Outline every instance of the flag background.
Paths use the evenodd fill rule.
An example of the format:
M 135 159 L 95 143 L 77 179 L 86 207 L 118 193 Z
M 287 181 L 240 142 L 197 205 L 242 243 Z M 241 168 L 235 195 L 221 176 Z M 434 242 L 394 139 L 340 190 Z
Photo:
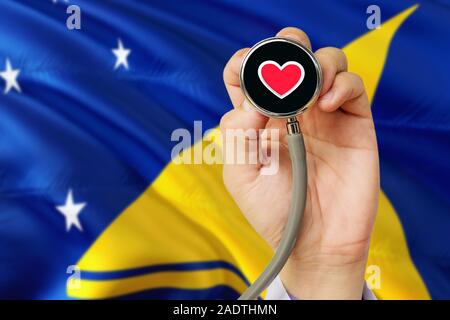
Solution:
M 329 45 L 347 49 L 351 68 L 362 73 L 373 99 L 372 104 L 380 151 L 382 196 L 369 262 L 381 267 L 381 288 L 374 290 L 380 298 L 450 298 L 450 159 L 450 61 L 450 3 L 446 1 L 378 1 L 386 28 L 372 31 L 366 27 L 368 1 L 134 1 L 72 0 L 82 11 L 82 29 L 70 31 L 66 28 L 66 3 L 40 0 L 0 1 L 0 72 L 7 58 L 19 70 L 20 93 L 14 90 L 0 96 L 0 297 L 41 299 L 92 298 L 236 298 L 249 282 L 255 279 L 271 255 L 269 248 L 249 227 L 223 188 L 219 165 L 175 166 L 171 163 L 171 132 L 178 127 L 193 130 L 194 120 L 201 120 L 204 130 L 218 126 L 221 115 L 231 108 L 222 81 L 222 69 L 233 52 L 274 34 L 284 26 L 298 26 L 310 35 L 314 49 Z M 64 218 L 55 208 L 64 204 L 68 191 L 72 189 L 75 202 L 87 203 L 79 217 L 84 231 L 73 228 L 66 232 Z M 118 38 L 131 51 L 128 68 L 114 69 L 115 57 L 111 50 L 117 47 Z M 81 287 L 67 288 L 67 267 L 77 264 L 81 271 Z

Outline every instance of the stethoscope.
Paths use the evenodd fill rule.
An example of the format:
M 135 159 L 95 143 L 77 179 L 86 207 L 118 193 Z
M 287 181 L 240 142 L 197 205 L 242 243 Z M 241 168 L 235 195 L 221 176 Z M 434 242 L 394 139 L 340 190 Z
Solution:
M 317 101 L 322 87 L 322 74 L 320 66 L 312 52 L 301 44 L 288 38 L 275 37 L 263 40 L 252 47 L 243 60 L 240 72 L 241 87 L 248 102 L 264 115 L 273 118 L 286 119 L 287 137 L 288 146 L 292 164 L 293 180 L 292 197 L 289 215 L 282 238 L 272 259 L 258 278 L 241 296 L 239 300 L 256 300 L 281 271 L 295 246 L 305 207 L 307 192 L 307 177 L 306 154 L 304 142 L 299 123 L 296 116 L 305 111 Z

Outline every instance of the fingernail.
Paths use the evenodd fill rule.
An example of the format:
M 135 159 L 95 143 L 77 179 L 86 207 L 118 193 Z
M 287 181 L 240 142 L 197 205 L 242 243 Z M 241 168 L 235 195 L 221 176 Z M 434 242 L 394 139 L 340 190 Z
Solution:
M 332 99 L 334 94 L 334 92 L 333 91 L 329 91 L 319 99 L 322 101 L 328 101 Z

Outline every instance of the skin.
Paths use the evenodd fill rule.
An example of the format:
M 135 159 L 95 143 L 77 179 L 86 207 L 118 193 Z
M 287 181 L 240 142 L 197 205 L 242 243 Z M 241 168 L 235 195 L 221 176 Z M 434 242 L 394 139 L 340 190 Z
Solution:
M 323 48 L 314 52 L 323 70 L 323 86 L 318 102 L 298 117 L 304 137 L 307 152 L 308 192 L 305 212 L 297 243 L 292 254 L 280 275 L 282 281 L 289 293 L 301 299 L 361 299 L 363 290 L 365 269 L 371 234 L 377 209 L 379 190 L 379 164 L 377 144 L 371 110 L 362 80 L 358 75 L 347 72 L 347 61 L 343 52 L 336 48 Z M 224 81 L 234 108 L 222 117 L 221 126 L 225 145 L 227 143 L 225 131 L 231 129 L 279 129 L 280 136 L 279 153 L 279 171 L 274 175 L 261 175 L 262 168 L 271 164 L 225 164 L 223 173 L 225 185 L 239 207 L 256 231 L 275 249 L 282 235 L 287 218 L 291 197 L 292 182 L 290 157 L 285 140 L 285 120 L 270 119 L 258 113 L 246 100 L 240 87 L 239 72 L 242 61 L 249 48 L 236 51 L 224 69 Z M 306 34 L 297 28 L 285 28 L 277 34 L 300 42 L 311 49 L 311 44 Z M 267 139 L 263 133 L 258 139 Z

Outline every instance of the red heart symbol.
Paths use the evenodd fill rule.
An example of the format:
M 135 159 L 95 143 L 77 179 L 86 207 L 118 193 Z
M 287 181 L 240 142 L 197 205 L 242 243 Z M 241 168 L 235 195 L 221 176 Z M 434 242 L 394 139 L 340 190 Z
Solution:
M 292 93 L 303 81 L 305 74 L 303 66 L 295 61 L 288 61 L 281 66 L 274 61 L 268 60 L 261 64 L 258 69 L 258 75 L 263 84 L 275 95 L 279 98 L 282 99 Z

